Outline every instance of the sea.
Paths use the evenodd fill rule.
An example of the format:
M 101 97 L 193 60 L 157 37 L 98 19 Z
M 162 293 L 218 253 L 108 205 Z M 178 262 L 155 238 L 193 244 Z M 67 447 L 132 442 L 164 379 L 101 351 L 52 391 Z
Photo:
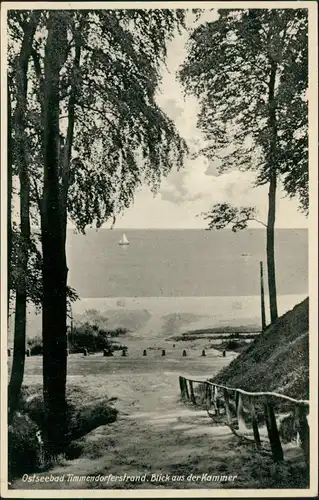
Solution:
M 173 334 L 193 329 L 220 326 L 256 326 L 257 331 L 260 327 L 260 262 L 264 263 L 264 278 L 267 318 L 269 322 L 268 290 L 266 275 L 266 233 L 264 229 L 249 229 L 235 233 L 230 230 L 210 231 L 199 229 L 180 230 L 152 229 L 88 229 L 84 235 L 69 230 L 67 240 L 68 284 L 76 290 L 80 298 L 72 307 L 75 318 L 83 317 L 86 311 L 94 311 L 107 319 L 110 328 L 123 326 L 144 335 Z M 277 229 L 275 233 L 276 270 L 279 314 L 283 314 L 308 296 L 308 229 Z M 29 336 L 39 335 L 41 330 L 41 317 L 29 306 L 27 332 Z M 129 241 L 129 245 L 118 245 L 124 233 Z

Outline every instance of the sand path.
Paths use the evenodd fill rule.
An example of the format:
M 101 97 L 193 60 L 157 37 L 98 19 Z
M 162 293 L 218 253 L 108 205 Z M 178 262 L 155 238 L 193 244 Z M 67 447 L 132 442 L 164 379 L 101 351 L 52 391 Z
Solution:
M 115 407 L 119 409 L 119 418 L 112 424 L 99 427 L 80 440 L 84 445 L 81 456 L 73 460 L 62 460 L 48 473 L 60 478 L 60 482 L 40 483 L 27 483 L 19 479 L 12 484 L 15 489 L 142 489 L 185 489 L 252 488 L 261 487 L 262 481 L 270 485 L 271 475 L 267 483 L 271 459 L 256 453 L 251 443 L 242 442 L 232 434 L 227 426 L 214 423 L 204 410 L 180 402 L 178 383 L 178 374 L 205 377 L 216 372 L 235 355 L 230 355 L 225 361 L 218 352 L 211 350 L 206 358 L 201 359 L 199 349 L 194 349 L 186 361 L 169 346 L 167 357 L 161 358 L 156 345 L 146 358 L 141 358 L 140 345 L 135 353 L 131 351 L 128 358 L 117 357 L 106 359 L 98 355 L 83 359 L 70 356 L 68 383 L 81 386 L 100 396 L 116 397 Z M 40 366 L 31 365 L 32 361 L 28 360 L 26 383 L 37 383 L 40 379 Z M 141 476 L 146 478 L 141 482 L 119 480 L 125 476 Z M 103 480 L 88 481 L 79 476 L 99 477 Z M 223 482 L 213 480 L 213 476 L 224 476 Z M 234 480 L 225 480 L 225 476 L 236 476 Z M 107 479 L 110 475 L 117 480 Z M 48 472 L 39 474 L 44 477 Z

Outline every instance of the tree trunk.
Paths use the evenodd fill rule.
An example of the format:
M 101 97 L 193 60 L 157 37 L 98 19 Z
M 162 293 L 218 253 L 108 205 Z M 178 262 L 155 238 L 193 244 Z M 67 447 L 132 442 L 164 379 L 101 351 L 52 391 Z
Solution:
M 269 198 L 268 217 L 267 228 L 267 257 L 268 279 L 269 298 L 270 308 L 270 312 L 271 324 L 278 318 L 277 301 L 276 281 L 275 262 L 275 232 L 274 228 L 275 224 L 276 198 L 276 174 L 274 171 L 270 177 L 269 192 L 268 196 Z
M 31 52 L 33 39 L 36 29 L 39 16 L 39 12 L 34 12 L 31 16 L 29 23 L 23 26 L 24 34 L 16 71 L 17 101 L 15 115 L 15 125 L 16 129 L 15 140 L 16 161 L 19 173 L 20 189 L 20 228 L 21 232 L 18 244 L 16 293 L 15 313 L 13 362 L 8 390 L 8 401 L 9 411 L 8 422 L 11 423 L 18 405 L 24 373 L 25 355 L 26 327 L 27 284 L 28 274 L 28 263 L 30 240 L 30 190 L 29 183 L 27 150 L 25 140 L 25 121 L 27 90 L 28 82 L 27 76 L 29 59 Z M 12 172 L 8 172 L 10 177 Z M 11 222 L 11 213 L 10 214 L 10 224 Z M 11 202 L 9 207 L 11 211 Z M 9 170 L 11 166 L 9 163 Z
M 82 24 L 80 20 L 79 28 L 74 31 L 75 47 L 75 53 L 72 76 L 72 82 L 68 105 L 68 126 L 65 144 L 63 150 L 62 169 L 61 190 L 60 194 L 61 214 L 63 236 L 64 246 L 66 243 L 67 219 L 67 201 L 70 178 L 70 166 L 74 133 L 75 117 L 75 111 L 77 87 L 78 75 L 80 65 L 81 49 L 81 30 Z
M 269 126 L 271 138 L 269 155 L 268 156 L 269 184 L 269 193 L 267 229 L 267 260 L 268 282 L 271 324 L 278 318 L 276 283 L 275 262 L 275 229 L 276 201 L 276 193 L 277 181 L 276 164 L 277 130 L 276 114 L 275 91 L 275 86 L 277 65 L 275 61 L 270 61 L 271 67 L 269 83 Z
M 53 455 L 63 447 L 66 428 L 66 380 L 67 346 L 66 319 L 67 312 L 66 301 L 67 276 L 66 257 L 61 216 L 59 174 L 59 72 L 65 60 L 65 48 L 67 44 L 67 26 L 65 16 L 58 11 L 50 11 L 48 25 L 48 34 L 45 52 L 44 69 L 44 168 L 43 207 L 41 221 L 42 244 L 43 254 L 43 313 L 42 317 L 43 339 L 43 379 L 44 399 L 46 411 L 46 441 L 49 453 Z
M 12 265 L 11 261 L 12 257 L 12 163 L 13 165 L 12 156 L 12 116 L 11 95 L 10 91 L 9 80 L 8 79 L 7 90 L 7 158 L 7 283 L 8 305 L 7 303 L 8 311 L 8 317 L 9 319 L 10 307 L 10 297 L 12 286 Z

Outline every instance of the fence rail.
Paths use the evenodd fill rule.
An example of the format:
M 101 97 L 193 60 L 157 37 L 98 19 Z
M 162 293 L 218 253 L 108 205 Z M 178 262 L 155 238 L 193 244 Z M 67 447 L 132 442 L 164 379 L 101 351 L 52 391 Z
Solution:
M 285 395 L 272 392 L 249 392 L 239 388 L 234 388 L 212 382 L 208 380 L 202 380 L 187 378 L 180 376 L 179 383 L 182 400 L 190 401 L 196 406 L 199 402 L 199 396 L 195 394 L 194 388 L 194 384 L 199 384 L 205 388 L 204 394 L 204 398 L 208 415 L 213 419 L 213 416 L 210 411 L 213 407 L 215 412 L 215 416 L 220 415 L 221 404 L 223 404 L 228 425 L 234 434 L 254 441 L 257 448 L 261 448 L 262 444 L 258 418 L 258 413 L 256 409 L 256 404 L 260 405 L 266 426 L 268 438 L 273 458 L 277 462 L 282 461 L 284 457 L 283 450 L 277 423 L 277 417 L 275 411 L 275 402 L 279 400 L 293 404 L 293 422 L 294 428 L 297 434 L 297 439 L 303 451 L 306 463 L 309 467 L 309 427 L 308 423 L 309 401 L 305 400 L 297 400 Z M 245 420 L 245 414 L 250 413 L 251 421 L 251 430 L 247 428 Z M 232 396 L 235 396 L 232 402 Z M 235 412 L 235 420 L 233 415 Z

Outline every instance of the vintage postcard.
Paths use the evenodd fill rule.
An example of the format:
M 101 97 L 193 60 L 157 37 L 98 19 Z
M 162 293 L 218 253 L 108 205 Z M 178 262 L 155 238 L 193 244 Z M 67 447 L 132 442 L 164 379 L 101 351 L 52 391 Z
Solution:
M 1 10 L 1 495 L 5 498 L 311 497 L 318 495 L 318 337 L 317 312 L 318 58 L 317 2 L 271 2 L 2 2 Z

